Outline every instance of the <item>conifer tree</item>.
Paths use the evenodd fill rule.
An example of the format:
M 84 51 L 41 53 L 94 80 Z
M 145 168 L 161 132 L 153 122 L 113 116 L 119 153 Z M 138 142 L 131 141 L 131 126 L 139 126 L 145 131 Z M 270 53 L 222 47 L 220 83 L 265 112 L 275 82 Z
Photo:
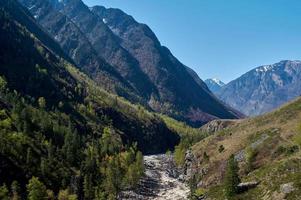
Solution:
M 43 109 L 46 108 L 46 101 L 44 97 L 40 97 L 38 100 L 39 107 Z
M 34 177 L 32 177 L 27 185 L 28 196 L 27 199 L 30 200 L 42 200 L 47 199 L 48 195 L 47 194 L 47 190 L 45 186 L 42 182 L 40 182 L 38 178 Z
M 240 183 L 240 179 L 238 173 L 239 169 L 237 161 L 235 159 L 233 154 L 232 154 L 229 159 L 228 162 L 225 177 L 225 194 L 227 198 L 231 199 L 238 191 L 238 184 Z
M 7 187 L 5 184 L 1 186 L 0 189 L 0 199 L 3 200 L 9 200 L 9 192 Z
M 12 198 L 10 199 L 15 200 L 21 200 L 20 193 L 20 186 L 18 182 L 17 181 L 13 181 L 11 185 Z
M 93 199 L 93 197 L 95 193 L 94 189 L 93 188 L 92 176 L 90 175 L 85 175 L 84 180 L 83 187 L 84 185 L 84 198 L 87 200 Z

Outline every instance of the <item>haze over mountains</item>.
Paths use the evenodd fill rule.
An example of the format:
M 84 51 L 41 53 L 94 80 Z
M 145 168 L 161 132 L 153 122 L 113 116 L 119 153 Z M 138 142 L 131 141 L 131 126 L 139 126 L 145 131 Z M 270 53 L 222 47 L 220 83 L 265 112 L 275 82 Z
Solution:
M 249 116 L 259 115 L 268 112 L 301 95 L 301 61 L 295 61 L 286 60 L 270 65 L 266 65 L 258 67 L 248 72 L 217 90 L 212 91 L 224 102 L 230 106 Z
M 61 46 L 64 51 L 74 60 L 76 64 L 96 81 L 100 85 L 106 89 L 130 100 L 147 106 L 156 111 L 162 112 L 181 120 L 185 120 L 191 124 L 202 124 L 210 120 L 217 118 L 236 118 L 240 116 L 221 103 L 208 89 L 202 81 L 192 70 L 188 68 L 175 58 L 167 48 L 161 45 L 155 35 L 147 25 L 141 24 L 135 21 L 134 18 L 117 9 L 109 9 L 99 6 L 88 8 L 81 0 L 65 0 L 61 1 L 51 0 L 19 0 L 23 5 L 27 7 L 32 14 L 38 21 L 56 40 Z

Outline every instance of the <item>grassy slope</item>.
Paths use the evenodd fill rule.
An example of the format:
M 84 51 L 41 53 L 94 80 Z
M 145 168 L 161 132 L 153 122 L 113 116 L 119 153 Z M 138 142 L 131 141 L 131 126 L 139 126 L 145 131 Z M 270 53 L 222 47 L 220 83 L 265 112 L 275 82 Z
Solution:
M 301 159 L 299 149 L 301 134 L 299 128 L 301 120 L 301 100 L 300 98 L 292 102 L 271 113 L 258 117 L 242 120 L 238 123 L 231 126 L 211 136 L 200 142 L 193 147 L 193 151 L 197 156 L 200 162 L 199 167 L 204 168 L 208 171 L 202 178 L 204 188 L 209 188 L 209 195 L 215 199 L 223 199 L 222 191 L 222 187 L 219 186 L 222 181 L 227 160 L 231 154 L 238 154 L 238 152 L 245 152 L 240 154 L 245 158 L 249 155 L 250 149 L 255 153 L 252 163 L 253 169 L 248 174 L 246 158 L 239 162 L 240 168 L 240 174 L 243 181 L 248 181 L 257 180 L 262 182 L 256 189 L 250 190 L 238 196 L 238 199 L 244 198 L 251 199 L 276 199 L 281 197 L 280 190 L 280 185 L 290 182 L 294 182 L 296 190 L 287 196 L 287 199 L 296 199 L 296 195 L 301 195 Z M 204 151 L 209 155 L 210 160 L 206 161 L 202 158 Z M 221 144 L 226 149 L 220 154 L 218 150 Z

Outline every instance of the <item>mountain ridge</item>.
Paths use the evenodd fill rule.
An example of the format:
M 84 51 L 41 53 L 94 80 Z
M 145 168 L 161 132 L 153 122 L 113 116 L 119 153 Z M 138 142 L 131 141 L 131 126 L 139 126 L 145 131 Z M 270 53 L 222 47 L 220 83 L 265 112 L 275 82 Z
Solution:
M 166 47 L 162 46 L 156 36 L 147 25 L 136 22 L 134 18 L 126 14 L 120 10 L 112 9 L 108 9 L 98 6 L 88 8 L 81 0 L 71 0 L 59 2 L 55 0 L 52 1 L 52 9 L 47 9 L 40 5 L 47 4 L 47 1 L 35 0 L 24 1 L 24 0 L 19 1 L 28 8 L 36 8 L 31 10 L 32 14 L 36 16 L 41 25 L 48 30 L 59 30 L 57 36 L 54 32 L 50 33 L 76 62 L 88 74 L 101 85 L 108 85 L 107 89 L 132 101 L 140 103 L 158 112 L 160 112 L 195 125 L 200 125 L 214 118 L 236 118 L 238 117 L 225 106 L 210 92 L 201 79 L 193 72 L 177 60 Z M 88 46 L 83 44 L 78 47 L 67 46 L 71 41 L 77 43 L 79 37 L 70 40 L 72 36 L 63 30 L 68 24 L 75 24 L 76 28 L 71 29 L 88 40 L 85 40 L 92 45 L 91 49 L 102 59 L 110 66 L 107 67 L 115 70 L 126 84 L 119 83 L 121 89 L 114 89 L 115 85 L 113 81 L 115 76 L 106 82 L 106 73 L 102 75 L 102 71 L 98 64 L 91 67 L 87 61 L 82 57 L 73 54 L 73 52 L 81 52 L 79 47 L 84 46 Z M 50 16 L 56 15 L 57 12 L 66 17 L 67 22 Z M 83 50 L 83 55 L 90 54 L 89 51 Z M 192 117 L 193 112 L 199 113 Z M 95 74 L 95 70 L 101 71 Z M 65 25 L 58 26 L 60 23 Z
M 300 70 L 301 66 L 301 62 L 297 60 L 296 61 L 284 60 L 271 65 L 264 65 L 253 69 L 227 84 L 219 91 L 215 93 L 222 101 L 234 108 L 244 113 L 244 114 L 253 116 L 268 112 L 293 99 L 301 95 Z

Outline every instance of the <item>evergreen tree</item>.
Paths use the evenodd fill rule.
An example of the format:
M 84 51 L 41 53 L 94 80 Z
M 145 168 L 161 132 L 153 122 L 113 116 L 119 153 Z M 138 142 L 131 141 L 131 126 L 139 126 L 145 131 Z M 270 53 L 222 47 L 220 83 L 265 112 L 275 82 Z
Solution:
M 58 200 L 77 200 L 77 196 L 73 194 L 70 194 L 68 189 L 64 190 L 60 190 L 58 196 Z
M 0 199 L 3 200 L 9 200 L 9 192 L 7 187 L 4 183 L 4 185 L 0 187 Z
M 108 165 L 106 169 L 105 176 L 105 190 L 109 196 L 108 197 L 109 199 L 116 198 L 118 193 L 119 193 L 121 188 L 122 182 L 122 178 L 121 180 L 122 175 L 120 166 L 120 162 L 118 156 L 117 156 L 110 158 Z
M 190 178 L 189 182 L 190 196 L 191 199 L 195 199 L 195 192 L 197 188 L 197 177 L 195 174 Z
M 93 186 L 92 177 L 91 175 L 85 175 L 84 180 L 83 187 L 84 185 L 84 199 L 89 200 L 93 199 L 94 194 L 95 194 Z
M 238 173 L 239 169 L 237 161 L 235 159 L 233 154 L 232 154 L 229 159 L 228 162 L 225 177 L 225 194 L 227 198 L 231 199 L 238 191 L 238 187 L 237 187 L 240 182 L 240 179 Z
M 38 103 L 39 107 L 43 109 L 46 108 L 46 101 L 44 97 L 40 97 L 38 100 Z
M 144 162 L 142 153 L 139 151 L 138 151 L 136 155 L 136 168 L 139 178 L 144 174 Z
M 20 187 L 18 182 L 17 181 L 13 181 L 11 186 L 12 198 L 10 199 L 15 200 L 21 200 L 20 193 Z
M 56 200 L 56 198 L 54 192 L 51 190 L 47 190 L 47 192 L 48 200 Z
M 107 200 L 105 193 L 102 191 L 100 187 L 97 187 L 95 191 L 95 196 L 94 200 Z
M 120 151 L 122 145 L 120 139 L 121 138 L 118 138 L 117 134 L 114 134 L 114 130 L 110 127 L 105 127 L 103 131 L 103 132 L 102 136 L 100 140 L 101 150 L 101 154 L 104 155 L 112 155 L 115 153 Z
M 34 177 L 32 177 L 27 185 L 28 196 L 27 199 L 30 200 L 41 200 L 46 199 L 48 198 L 47 191 L 46 187 L 45 186 L 42 182 L 40 182 L 38 178 Z
M 80 144 L 80 139 L 78 134 L 76 130 L 72 132 L 72 130 L 70 127 L 66 135 L 65 136 L 64 144 L 63 149 L 64 152 L 67 160 L 71 165 L 75 165 L 78 157 L 79 156 Z
M 28 165 L 31 163 L 32 159 L 32 153 L 31 148 L 27 148 L 26 162 L 27 166 Z
M 1 75 L 0 78 L 0 92 L 4 91 L 7 85 L 7 81 L 5 79 L 5 77 L 4 79 Z

